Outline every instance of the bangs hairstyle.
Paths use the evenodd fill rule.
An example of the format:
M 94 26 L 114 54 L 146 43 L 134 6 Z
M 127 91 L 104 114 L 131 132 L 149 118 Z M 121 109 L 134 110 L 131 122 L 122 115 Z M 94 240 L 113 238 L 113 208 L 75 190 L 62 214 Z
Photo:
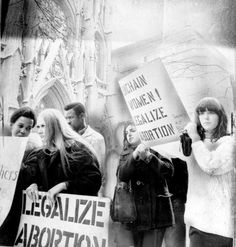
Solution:
M 68 159 L 74 159 L 75 155 L 83 157 L 85 152 L 91 154 L 96 157 L 96 154 L 93 148 L 86 140 L 73 130 L 67 122 L 65 118 L 59 110 L 53 109 L 46 109 L 40 113 L 39 117 L 43 118 L 45 125 L 45 138 L 46 136 L 45 145 L 45 149 L 52 149 L 59 150 L 63 169 L 65 174 L 67 175 L 66 168 L 67 166 L 69 169 L 69 164 Z M 70 147 L 75 144 L 75 145 L 79 144 L 88 148 L 77 152 L 76 154 L 71 154 L 67 152 L 66 148 Z
M 205 139 L 205 131 L 201 125 L 200 122 L 199 118 L 199 114 L 205 112 L 206 110 L 211 111 L 217 114 L 219 118 L 219 122 L 213 133 L 212 138 L 217 140 L 221 137 L 227 135 L 227 122 L 228 124 L 227 116 L 224 109 L 222 104 L 215 98 L 211 97 L 205 97 L 199 102 L 196 108 L 195 112 L 197 127 L 198 133 L 200 136 L 202 141 L 203 140 Z

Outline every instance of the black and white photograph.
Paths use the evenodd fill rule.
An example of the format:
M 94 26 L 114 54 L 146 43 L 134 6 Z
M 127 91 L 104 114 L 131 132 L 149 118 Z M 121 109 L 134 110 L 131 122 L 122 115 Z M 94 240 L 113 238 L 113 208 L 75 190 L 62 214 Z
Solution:
M 1 13 L 0 124 L 0 246 L 34 247 L 236 247 L 236 56 L 236 0 L 6 0 L 0 0 Z

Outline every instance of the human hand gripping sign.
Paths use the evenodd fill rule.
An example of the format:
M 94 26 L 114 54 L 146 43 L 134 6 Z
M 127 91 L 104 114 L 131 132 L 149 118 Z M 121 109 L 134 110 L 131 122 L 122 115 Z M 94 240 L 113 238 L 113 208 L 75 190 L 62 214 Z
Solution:
M 26 190 L 26 193 L 29 198 L 35 203 L 37 200 L 38 202 L 38 187 L 36 183 L 31 184 Z
M 56 185 L 49 190 L 48 189 L 47 195 L 47 199 L 50 205 L 50 206 L 54 206 L 55 200 L 56 195 L 62 191 L 67 189 L 67 183 L 65 182 L 61 182 L 63 183 L 60 183 Z
M 145 144 L 141 143 L 142 144 L 139 144 L 133 153 L 133 158 L 136 160 L 140 160 L 138 159 L 145 161 L 147 163 L 149 163 L 149 158 L 151 157 L 151 153 L 149 147 L 148 148 Z
M 53 207 L 55 203 L 55 199 L 56 195 L 67 188 L 67 183 L 65 182 L 63 182 L 56 185 L 46 192 L 47 200 L 50 206 Z M 32 184 L 26 189 L 26 193 L 27 195 L 34 203 L 38 201 L 39 198 L 38 193 L 38 187 L 36 183 Z

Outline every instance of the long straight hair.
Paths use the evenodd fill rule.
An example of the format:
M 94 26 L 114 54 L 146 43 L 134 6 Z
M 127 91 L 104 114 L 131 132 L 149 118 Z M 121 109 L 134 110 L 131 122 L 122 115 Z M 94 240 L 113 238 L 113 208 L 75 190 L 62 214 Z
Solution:
M 132 121 L 129 121 L 125 122 L 123 130 L 123 151 L 127 150 L 131 148 L 134 149 L 135 147 L 135 146 L 129 143 L 127 139 L 127 135 L 126 131 L 129 125 L 130 126 L 135 126 L 135 125 Z
M 202 141 L 203 140 L 205 139 L 205 131 L 200 122 L 200 121 L 199 117 L 200 113 L 207 111 L 205 110 L 211 111 L 217 114 L 219 118 L 219 121 L 217 126 L 213 132 L 212 137 L 212 139 L 218 140 L 220 138 L 226 135 L 227 135 L 227 124 L 228 122 L 226 113 L 223 106 L 218 100 L 218 99 L 211 97 L 206 97 L 202 99 L 201 99 L 197 106 L 195 110 L 195 116 L 197 127 L 198 133 Z
M 65 168 L 70 168 L 68 159 L 70 158 L 74 159 L 77 155 L 77 157 L 84 154 L 85 148 L 80 154 L 80 150 L 76 151 L 76 155 L 72 153 L 68 153 L 66 149 L 67 147 L 71 147 L 72 145 L 82 143 L 88 150 L 88 154 L 96 156 L 96 154 L 92 146 L 81 136 L 73 130 L 64 117 L 61 112 L 55 109 L 46 109 L 39 114 L 39 118 L 43 119 L 45 123 L 45 149 L 59 151 L 62 163 L 63 170 L 66 176 L 67 174 L 67 169 Z

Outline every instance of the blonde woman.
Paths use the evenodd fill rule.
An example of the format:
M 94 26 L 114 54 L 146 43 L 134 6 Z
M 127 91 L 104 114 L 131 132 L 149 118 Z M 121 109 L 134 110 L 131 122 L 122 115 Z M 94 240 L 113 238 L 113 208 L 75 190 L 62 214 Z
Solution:
M 61 192 L 73 194 L 88 195 L 96 196 L 101 184 L 101 175 L 98 162 L 93 149 L 84 139 L 71 129 L 63 115 L 57 109 L 46 109 L 39 114 L 37 126 L 40 126 L 40 135 L 44 142 L 44 146 L 35 152 L 31 153 L 29 159 L 25 163 L 24 178 L 32 184 L 26 190 L 27 194 L 33 201 L 37 201 L 38 197 L 38 191 L 46 191 L 49 202 L 53 204 L 56 195 Z

